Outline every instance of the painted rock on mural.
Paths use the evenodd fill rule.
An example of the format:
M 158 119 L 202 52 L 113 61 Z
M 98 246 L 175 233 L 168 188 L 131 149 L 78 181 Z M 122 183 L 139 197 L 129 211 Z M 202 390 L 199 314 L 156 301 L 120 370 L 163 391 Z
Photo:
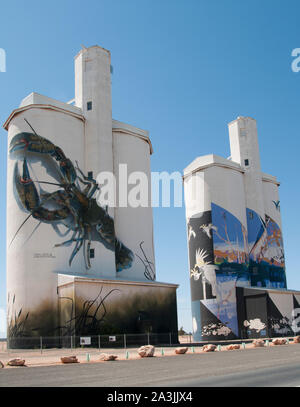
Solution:
M 188 348 L 189 347 L 179 347 L 175 349 L 175 353 L 178 354 L 185 354 L 187 352 Z
M 72 363 L 79 363 L 77 357 L 75 356 L 66 356 L 68 357 L 63 357 L 61 358 L 61 362 L 65 364 Z
M 140 357 L 154 357 L 155 347 L 151 345 L 146 345 L 144 346 L 143 346 L 138 349 L 138 353 Z
M 213 344 L 207 344 L 209 345 L 204 345 L 202 349 L 204 353 L 205 352 L 212 352 L 216 350 L 217 346 Z
M 297 336 L 293 338 L 293 343 L 300 343 L 300 336 Z
M 112 361 L 116 360 L 118 356 L 116 355 L 103 353 L 101 354 L 100 355 L 100 360 L 107 361 Z
M 0 361 L 0 368 L 4 368 L 4 364 Z

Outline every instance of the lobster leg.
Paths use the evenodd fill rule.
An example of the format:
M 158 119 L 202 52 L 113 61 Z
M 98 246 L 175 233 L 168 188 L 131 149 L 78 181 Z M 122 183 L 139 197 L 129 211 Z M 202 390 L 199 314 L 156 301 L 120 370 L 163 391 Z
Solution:
M 134 255 L 132 251 L 124 245 L 121 241 L 116 238 L 115 239 L 115 250 L 116 266 L 117 272 L 121 271 L 122 270 L 130 268 L 134 259 Z
M 90 226 L 86 226 L 85 230 L 85 234 L 86 232 L 88 236 L 88 242 L 86 245 L 86 239 L 84 239 L 84 256 L 86 269 L 90 269 L 91 268 L 90 257 L 91 236 L 91 228 Z
M 99 188 L 99 187 L 95 179 L 85 176 L 85 175 L 81 169 L 80 169 L 77 160 L 76 162 L 76 169 L 81 175 L 83 179 L 82 180 L 79 176 L 78 178 L 84 185 L 88 185 L 85 190 L 84 192 L 85 194 L 88 198 L 92 198 L 92 197 L 94 194 Z M 90 190 L 91 188 L 91 192 Z
M 70 257 L 69 262 L 69 266 L 71 266 L 73 260 L 76 255 L 81 248 L 84 240 L 84 236 L 82 234 L 81 237 L 76 239 L 77 241 L 74 249 Z
M 80 240 L 75 236 L 79 233 L 77 231 L 74 233 L 73 234 L 72 238 L 68 240 L 58 244 L 55 244 L 54 247 L 58 247 L 67 246 L 74 242 Z

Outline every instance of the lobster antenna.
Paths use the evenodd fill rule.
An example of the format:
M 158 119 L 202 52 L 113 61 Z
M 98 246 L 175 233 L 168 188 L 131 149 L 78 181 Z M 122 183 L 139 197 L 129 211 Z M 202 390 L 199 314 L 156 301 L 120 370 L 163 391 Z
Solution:
M 33 214 L 34 213 L 30 213 L 28 217 L 24 220 L 16 232 L 12 240 L 9 245 L 9 247 L 10 247 L 18 233 L 23 226 L 27 221 Z M 46 201 L 47 203 L 47 199 L 46 199 L 40 203 L 40 204 L 36 209 L 40 208 Z
M 62 187 L 65 185 L 61 184 L 55 183 L 43 181 L 33 181 L 31 182 L 42 184 L 46 184 L 58 186 Z
M 35 134 L 35 135 L 39 136 L 38 135 L 31 125 L 27 120 L 25 117 L 24 119 L 29 126 L 33 131 Z
M 31 213 L 22 223 L 18 229 L 9 245 L 9 247 L 10 247 L 18 233 L 22 227 L 26 222 L 32 215 Z

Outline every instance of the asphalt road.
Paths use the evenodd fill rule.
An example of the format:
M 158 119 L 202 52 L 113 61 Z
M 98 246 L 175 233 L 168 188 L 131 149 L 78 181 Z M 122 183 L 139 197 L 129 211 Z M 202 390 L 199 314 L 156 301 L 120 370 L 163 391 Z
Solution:
M 287 345 L 275 347 L 201 354 L 191 354 L 166 357 L 149 358 L 129 361 L 117 361 L 113 362 L 54 366 L 0 369 L 0 387 L 9 387 L 13 386 L 24 387 L 28 386 L 63 387 L 67 386 L 86 387 L 146 387 L 169 386 L 184 387 L 188 386 L 197 387 L 203 386 L 207 387 L 214 386 L 228 387 L 249 386 L 261 387 L 272 386 L 300 386 L 300 345 Z

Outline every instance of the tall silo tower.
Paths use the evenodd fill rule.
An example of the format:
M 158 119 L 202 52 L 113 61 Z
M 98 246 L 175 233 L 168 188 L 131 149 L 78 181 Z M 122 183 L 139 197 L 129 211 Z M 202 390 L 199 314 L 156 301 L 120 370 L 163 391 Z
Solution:
M 139 331 L 142 326 L 139 322 L 143 313 L 149 327 L 160 326 L 150 308 L 170 306 L 172 310 L 172 324 L 177 326 L 176 302 L 176 285 L 156 282 L 150 185 L 151 180 L 150 159 L 152 147 L 147 131 L 112 119 L 111 86 L 111 61 L 110 52 L 98 46 L 81 49 L 75 58 L 75 97 L 73 101 L 64 103 L 33 92 L 11 114 L 3 126 L 8 132 L 7 202 L 7 282 L 8 304 L 8 337 L 98 334 L 104 330 Z M 126 166 L 127 182 L 139 172 L 148 180 L 148 205 L 133 207 L 118 204 L 120 186 L 124 181 L 124 173 L 119 169 Z M 101 185 L 98 175 L 104 173 L 112 174 L 116 181 L 114 205 L 110 206 L 101 205 Z M 90 314 L 85 315 L 84 324 L 82 318 L 86 302 L 94 303 L 94 324 L 90 324 Z M 120 308 L 126 315 L 120 319 Z M 133 187 L 129 181 L 128 190 Z M 139 304 L 137 310 L 133 304 Z

